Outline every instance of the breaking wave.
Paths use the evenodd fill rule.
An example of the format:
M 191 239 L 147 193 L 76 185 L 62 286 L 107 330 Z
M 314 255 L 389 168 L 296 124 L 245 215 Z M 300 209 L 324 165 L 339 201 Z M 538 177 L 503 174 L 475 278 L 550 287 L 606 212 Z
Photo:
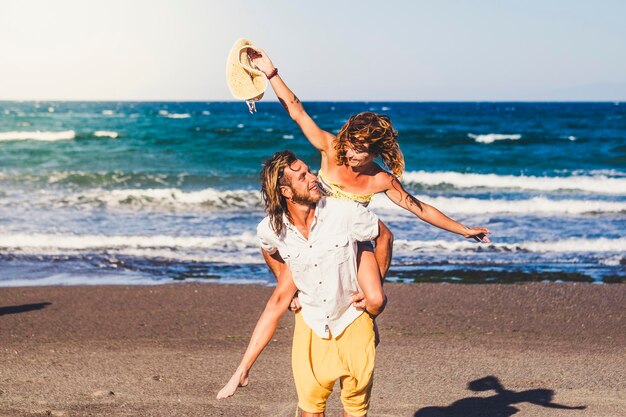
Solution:
M 445 212 L 465 214 L 509 213 L 525 215 L 540 214 L 569 214 L 573 215 L 607 213 L 626 213 L 626 202 L 622 202 L 595 200 L 576 200 L 572 199 L 562 200 L 555 200 L 542 197 L 538 197 L 522 200 L 486 199 L 451 197 L 429 197 L 425 196 L 423 201 Z M 376 196 L 372 202 L 370 208 L 388 210 L 392 209 L 404 210 L 384 196 Z
M 403 251 L 420 251 L 424 252 L 445 251 L 466 251 L 521 252 L 535 252 L 539 253 L 552 252 L 622 252 L 626 251 L 626 238 L 616 239 L 601 238 L 595 239 L 574 238 L 565 240 L 526 242 L 500 243 L 481 244 L 462 240 L 457 241 L 439 240 L 424 241 L 410 240 L 394 240 L 394 250 Z
M 177 236 L 159 235 L 151 236 L 47 234 L 42 233 L 28 234 L 6 234 L 0 234 L 0 252 L 42 254 L 84 251 L 116 250 L 130 256 L 145 256 L 149 254 L 146 250 L 154 251 L 151 256 L 180 258 L 185 252 L 173 256 L 171 252 L 162 252 L 169 249 L 232 252 L 255 250 L 255 260 L 258 256 L 258 240 L 254 234 L 246 233 L 238 235 L 205 237 L 201 236 Z M 563 240 L 545 241 L 534 241 L 481 244 L 466 240 L 411 240 L 395 239 L 394 249 L 400 251 L 416 251 L 421 252 L 450 251 L 534 252 L 540 253 L 551 252 L 626 252 L 626 238 L 611 239 L 607 238 L 588 239 L 584 238 L 572 238 Z M 215 259 L 208 256 L 204 261 Z
M 113 131 L 95 131 L 94 134 L 95 137 L 106 137 L 110 138 L 115 139 L 119 137 L 119 135 L 117 132 Z
M 480 143 L 489 144 L 497 141 L 508 140 L 517 140 L 521 139 L 522 135 L 520 134 L 496 134 L 494 133 L 478 135 L 469 133 L 467 137 L 474 139 L 476 143 Z
M 196 191 L 185 191 L 179 188 L 169 187 L 168 188 L 124 189 L 113 189 L 93 188 L 75 193 L 62 195 L 53 192 L 40 193 L 35 196 L 28 194 L 21 197 L 24 204 L 49 205 L 56 207 L 69 206 L 88 208 L 96 207 L 101 208 L 139 210 L 147 209 L 180 210 L 233 210 L 237 209 L 262 210 L 260 191 L 244 189 L 224 190 L 213 188 L 207 188 Z M 421 200 L 447 213 L 462 214 L 488 214 L 505 213 L 522 216 L 543 215 L 598 215 L 610 213 L 626 213 L 626 201 L 591 199 L 555 199 L 541 196 L 524 199 L 451 197 L 420 195 Z M 374 197 L 369 207 L 378 212 L 406 212 L 395 204 L 384 195 L 380 194 Z M 78 178 L 82 181 L 114 183 L 121 184 L 132 182 L 132 178 L 120 175 L 104 178 Z M 47 177 L 47 183 L 52 184 L 75 183 L 77 179 L 64 173 Z M 155 186 L 175 182 L 178 178 L 150 178 Z M 8 200 L 1 204 L 9 204 Z
M 174 209 L 190 209 L 195 207 L 202 208 L 229 209 L 242 208 L 259 208 L 261 203 L 260 194 L 257 190 L 219 190 L 210 188 L 202 190 L 186 192 L 176 188 L 165 188 L 163 189 L 131 189 L 109 190 L 95 190 L 65 197 L 62 202 L 66 204 L 81 206 L 88 205 L 96 205 L 116 208 L 129 207 L 141 208 L 146 207 Z
M 605 175 L 583 176 L 574 175 L 565 177 L 529 176 L 523 176 L 488 174 L 464 173 L 449 171 L 432 172 L 422 171 L 408 171 L 402 177 L 404 182 L 432 186 L 451 185 L 456 188 L 464 189 L 469 188 L 486 189 L 513 189 L 547 191 L 572 190 L 592 193 L 615 194 L 626 194 L 626 178 L 613 178 Z
M 228 250 L 239 251 L 248 248 L 258 248 L 257 238 L 252 234 L 244 234 L 232 236 L 203 237 L 199 236 L 177 236 L 157 235 L 153 236 L 95 235 L 51 234 L 35 233 L 37 234 L 0 234 L 0 251 L 16 251 L 30 253 L 58 253 L 66 250 L 71 251 L 82 251 L 116 249 L 162 249 L 166 248 L 212 250 Z
M 161 116 L 173 119 L 184 119 L 189 118 L 192 116 L 188 113 L 170 113 L 166 110 L 160 110 L 159 113 Z
M 65 131 L 20 131 L 0 132 L 0 141 L 19 141 L 23 140 L 46 141 L 52 141 L 71 140 L 76 137 L 76 132 L 73 130 L 69 130 Z

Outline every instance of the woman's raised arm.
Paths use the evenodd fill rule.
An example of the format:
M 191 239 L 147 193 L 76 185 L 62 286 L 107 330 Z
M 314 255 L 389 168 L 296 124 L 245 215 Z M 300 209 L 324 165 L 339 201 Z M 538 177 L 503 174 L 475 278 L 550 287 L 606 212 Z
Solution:
M 263 72 L 269 77 L 271 76 L 270 83 L 280 102 L 293 120 L 297 123 L 306 137 L 313 146 L 321 152 L 326 153 L 334 140 L 334 135 L 321 129 L 315 122 L 306 112 L 302 104 L 295 94 L 289 89 L 278 73 L 272 62 L 265 52 L 259 48 L 250 53 L 251 61 L 259 70 Z

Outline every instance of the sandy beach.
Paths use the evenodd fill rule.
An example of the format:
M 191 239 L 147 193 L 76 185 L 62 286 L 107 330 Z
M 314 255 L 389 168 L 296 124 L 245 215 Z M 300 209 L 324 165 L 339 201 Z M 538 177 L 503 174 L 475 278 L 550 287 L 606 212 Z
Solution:
M 274 339 L 252 370 L 250 386 L 240 390 L 233 398 L 218 402 L 214 396 L 238 364 L 258 315 L 273 288 L 263 286 L 182 284 L 159 286 L 40 287 L 0 289 L 0 416 L 294 416 L 296 398 L 290 371 L 290 345 L 293 316 L 285 313 Z M 376 376 L 370 416 L 489 416 L 589 416 L 618 417 L 626 414 L 626 285 L 565 284 L 499 285 L 386 284 L 390 301 L 386 312 L 378 319 L 382 338 L 377 354 Z M 341 415 L 338 396 L 332 395 L 327 415 Z

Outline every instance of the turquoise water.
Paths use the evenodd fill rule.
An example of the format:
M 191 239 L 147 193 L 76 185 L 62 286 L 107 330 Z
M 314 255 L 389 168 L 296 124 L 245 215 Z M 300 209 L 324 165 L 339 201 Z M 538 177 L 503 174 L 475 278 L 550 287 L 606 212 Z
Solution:
M 227 282 L 273 282 L 259 254 L 253 230 L 262 216 L 256 178 L 262 161 L 276 151 L 289 147 L 314 168 L 319 167 L 319 157 L 278 103 L 260 102 L 257 113 L 251 116 L 243 103 L 148 103 L 0 102 L 0 286 L 93 283 L 165 283 L 174 279 Z M 402 183 L 419 198 L 468 225 L 483 225 L 493 230 L 493 245 L 478 245 L 428 225 L 396 207 L 382 195 L 371 206 L 391 228 L 396 237 L 390 279 L 404 281 L 487 282 L 566 279 L 595 282 L 624 280 L 626 269 L 626 103 L 304 103 L 321 128 L 336 132 L 350 115 L 366 110 L 388 114 L 397 128 L 407 167 Z

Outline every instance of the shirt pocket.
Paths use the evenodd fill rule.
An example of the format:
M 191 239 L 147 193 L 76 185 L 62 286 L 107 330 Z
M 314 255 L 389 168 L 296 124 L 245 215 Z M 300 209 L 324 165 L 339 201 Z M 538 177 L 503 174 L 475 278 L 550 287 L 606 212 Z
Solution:
M 323 256 L 327 258 L 330 261 L 340 264 L 346 262 L 350 259 L 350 255 L 353 250 L 351 243 L 348 236 L 342 235 L 338 235 L 327 239 L 324 245 L 324 251 Z
M 332 289 L 335 304 L 341 313 L 352 303 L 352 297 L 354 293 L 358 292 L 356 264 L 356 254 L 355 243 L 345 234 L 343 235 L 336 235 L 326 240 L 325 245 L 325 255 L 328 260 L 326 264 L 327 268 L 325 271 L 328 276 L 336 276 Z
M 281 254 L 285 262 L 289 267 L 293 275 L 299 275 L 306 270 L 306 264 L 300 256 L 300 251 L 296 248 L 291 248 L 291 247 L 282 251 Z

